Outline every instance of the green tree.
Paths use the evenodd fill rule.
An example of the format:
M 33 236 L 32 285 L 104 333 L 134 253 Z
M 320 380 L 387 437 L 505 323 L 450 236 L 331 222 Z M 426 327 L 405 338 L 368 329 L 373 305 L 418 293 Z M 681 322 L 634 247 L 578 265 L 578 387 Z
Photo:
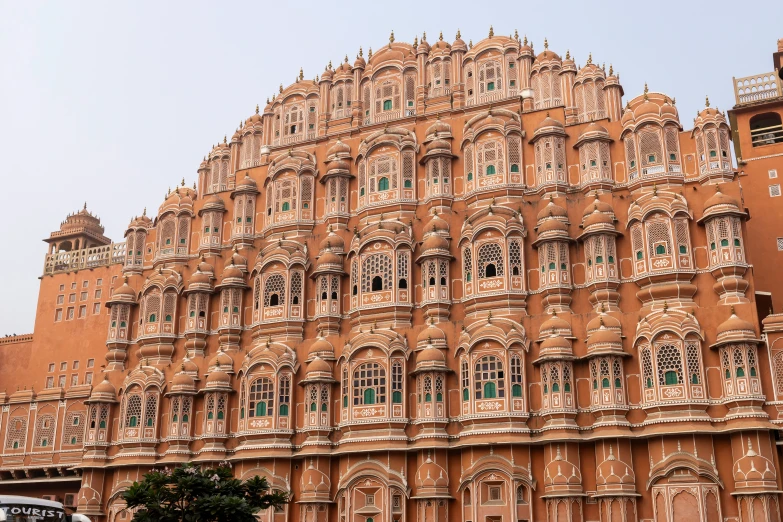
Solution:
M 123 495 L 128 508 L 138 508 L 132 522 L 256 522 L 255 514 L 261 510 L 278 507 L 288 502 L 288 494 L 271 491 L 265 478 L 256 476 L 244 482 L 234 478 L 230 467 L 223 465 L 213 468 L 201 468 L 188 464 L 172 469 L 153 470 L 144 475 L 143 481 L 134 483 Z

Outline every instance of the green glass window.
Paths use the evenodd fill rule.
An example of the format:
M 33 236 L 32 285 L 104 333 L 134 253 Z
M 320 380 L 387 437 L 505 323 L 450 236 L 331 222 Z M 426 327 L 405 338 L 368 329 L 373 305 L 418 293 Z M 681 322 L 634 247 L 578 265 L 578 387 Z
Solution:
M 642 251 L 637 251 L 636 255 L 636 259 L 638 260 L 642 260 L 643 258 L 643 256 Z
M 321 404 L 321 410 L 322 412 L 326 412 L 327 410 L 327 402 L 326 404 L 325 402 Z
M 734 246 L 735 246 L 739 247 L 740 245 L 740 240 L 736 238 L 734 240 Z
M 674 153 L 670 153 L 669 157 L 671 161 L 676 161 L 676 154 Z
M 750 375 L 751 377 L 755 377 L 757 376 L 756 369 L 755 367 L 751 367 L 750 370 Z
M 166 245 L 170 245 L 171 244 L 171 240 L 172 239 L 168 238 L 166 240 Z
M 622 386 L 622 382 L 620 378 L 615 378 L 615 387 L 617 388 L 621 388 Z
M 312 402 L 310 405 L 310 411 L 312 412 L 316 412 L 317 410 L 317 406 L 315 402 Z
M 389 180 L 387 177 L 383 177 L 379 179 L 378 184 L 378 191 L 384 191 L 389 190 Z
M 210 228 L 211 227 L 207 226 L 204 231 L 205 233 L 209 233 L 210 229 Z
M 172 321 L 172 317 L 170 314 L 165 316 L 165 320 L 166 322 L 170 322 Z
M 548 386 L 545 384 L 544 383 L 543 390 L 544 394 L 548 393 Z
M 14 441 L 13 445 L 13 449 L 17 449 L 19 448 L 19 444 L 18 441 Z
M 493 91 L 495 90 L 495 86 L 494 82 L 488 82 L 487 85 L 487 91 Z
M 279 415 L 283 416 L 287 416 L 289 411 L 289 407 L 288 404 L 281 404 L 279 408 Z
M 648 162 L 650 163 L 654 163 L 656 159 L 655 155 L 651 155 L 653 154 L 649 155 L 648 156 Z
M 513 173 L 519 173 L 519 165 L 515 164 L 512 164 L 510 168 L 510 171 Z
M 145 424 L 149 427 L 152 427 L 153 425 L 153 420 L 151 417 L 147 419 L 147 423 Z
M 658 245 L 655 247 L 655 251 L 656 255 L 661 255 L 666 254 L 666 249 L 664 245 Z
M 136 427 L 138 424 L 138 418 L 135 416 L 131 416 L 129 420 L 129 427 Z
M 680 244 L 679 249 L 680 254 L 686 254 L 687 252 L 687 248 L 685 245 L 681 245 Z
M 214 415 L 212 411 L 208 412 L 207 418 L 208 420 L 212 420 L 214 417 Z M 176 419 L 175 420 L 176 422 Z
M 721 246 L 724 247 L 728 246 L 729 244 L 728 240 L 726 239 L 722 239 L 721 242 Z
M 590 163 L 591 167 L 593 167 L 597 166 L 596 162 L 595 160 L 591 160 Z
M 365 405 L 370 404 L 375 404 L 375 390 L 370 388 L 364 390 L 364 401 L 363 401 Z
M 592 266 L 592 260 L 590 259 L 588 259 L 588 266 Z
M 243 419 L 244 419 L 245 415 L 245 410 L 243 406 L 240 410 L 240 418 Z
M 266 416 L 266 412 L 267 408 L 265 402 L 257 402 L 256 407 L 255 416 L 259 417 L 263 416 Z
M 564 385 L 564 392 L 568 393 L 571 392 L 571 386 L 569 382 L 566 382 Z
M 646 381 L 645 386 L 647 388 L 652 388 L 653 385 L 652 378 L 648 377 Z
M 716 245 L 715 242 L 711 242 L 710 245 L 711 250 L 715 250 L 716 249 Z
M 521 385 L 515 383 L 512 387 L 512 397 L 521 397 L 522 395 L 522 389 Z
M 105 429 L 106 425 L 106 421 L 105 420 L 101 420 L 99 424 L 99 428 L 101 429 Z
M 224 418 L 224 413 L 223 411 L 219 411 L 217 414 L 217 419 L 219 420 L 223 420 Z
M 488 165 L 486 169 L 486 174 L 489 175 L 494 175 L 496 172 L 495 166 L 493 165 Z
M 699 384 L 699 378 L 698 374 L 694 373 L 693 375 L 692 373 L 691 383 L 694 384 Z
M 730 379 L 731 378 L 731 374 L 729 369 L 726 369 L 725 372 L 725 377 L 726 379 Z
M 402 402 L 402 392 L 400 391 L 394 391 L 392 394 L 392 403 L 397 404 L 401 404 Z
M 597 255 L 596 262 L 599 263 L 603 263 L 603 257 L 599 255 L 598 257 Z
M 745 375 L 744 369 L 742 367 L 738 367 L 736 370 L 736 377 L 744 377 Z
M 237 223 L 241 223 L 242 222 L 242 218 L 240 217 L 237 218 Z
M 70 443 L 73 445 L 77 443 L 77 439 L 74 435 L 74 437 L 72 437 Z
M 549 263 L 549 269 L 551 270 L 555 270 L 556 268 L 556 264 L 554 262 L 550 262 L 552 263 Z
M 467 180 L 470 181 L 474 180 L 473 179 L 473 174 L 472 172 L 468 172 L 467 176 Z
M 431 393 L 426 393 L 424 397 L 424 401 L 426 402 L 430 402 L 432 399 Z
M 191 310 L 190 313 L 190 317 L 195 317 L 195 311 Z
M 360 195 L 363 196 L 365 195 L 365 189 L 363 186 L 360 190 Z
M 514 88 L 516 84 L 515 80 L 510 80 L 510 87 Z
M 633 168 L 635 167 L 635 160 L 631 160 L 630 163 L 630 167 Z
M 469 399 L 469 391 L 466 387 L 464 390 L 463 388 L 463 401 L 468 401 Z
M 472 275 L 469 271 L 466 275 L 466 280 L 467 282 L 471 282 L 472 279 Z
M 713 150 L 712 149 L 709 153 L 709 156 L 712 157 L 717 157 L 717 151 Z
M 149 322 L 153 323 L 156 322 L 156 314 L 151 314 L 149 317 Z
M 388 111 L 392 109 L 392 100 L 384 100 L 383 103 L 383 109 L 384 111 Z
M 48 444 L 48 440 L 46 439 L 42 439 L 41 444 L 42 447 L 46 447 Z
M 666 372 L 664 376 L 665 378 L 665 384 L 667 385 L 671 385 L 678 384 L 678 380 L 677 373 L 671 370 Z
M 186 238 L 181 238 L 180 240 L 180 244 L 185 244 L 186 242 Z
M 437 402 L 441 402 L 443 400 L 443 396 L 441 392 L 438 392 L 436 395 L 436 400 Z
M 410 179 L 406 179 L 404 182 L 404 188 L 412 188 L 412 182 Z M 436 184 L 437 183 L 437 179 L 435 179 Z
M 552 392 L 554 393 L 558 393 L 560 390 L 559 383 L 553 383 L 552 386 Z
M 283 202 L 282 206 L 281 208 L 283 212 L 291 210 L 290 209 L 290 203 L 288 202 Z
M 602 381 L 602 388 L 609 388 L 610 386 L 610 382 L 608 378 L 603 378 Z
M 593 388 L 594 390 L 598 389 L 598 384 L 597 380 L 593 380 L 592 382 L 593 384 Z
M 560 269 L 562 270 L 566 270 L 567 268 L 565 263 L 561 263 Z
M 492 399 L 496 398 L 496 386 L 494 382 L 488 382 L 484 384 L 484 399 Z
M 348 398 L 347 396 L 343 396 L 343 407 L 347 407 L 348 405 Z
M 609 264 L 614 263 L 614 259 L 612 255 L 608 256 L 608 262 L 611 263 Z

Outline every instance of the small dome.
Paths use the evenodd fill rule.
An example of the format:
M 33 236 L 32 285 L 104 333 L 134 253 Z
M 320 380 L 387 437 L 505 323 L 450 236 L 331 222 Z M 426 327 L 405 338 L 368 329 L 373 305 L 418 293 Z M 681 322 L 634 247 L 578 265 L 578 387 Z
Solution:
M 547 491 L 559 489 L 568 490 L 572 487 L 581 489 L 582 478 L 579 467 L 569 461 L 564 459 L 561 455 L 560 447 L 557 445 L 557 453 L 555 458 L 546 465 L 544 476 L 544 484 Z
M 538 212 L 537 217 L 537 222 L 547 218 L 552 217 L 567 218 L 567 213 L 566 209 L 554 203 L 554 199 L 550 198 L 547 204 Z
M 755 335 L 755 328 L 753 324 L 740 318 L 732 311 L 731 316 L 717 327 L 716 333 L 719 340 L 726 336 L 751 332 Z
M 572 330 L 570 324 L 565 320 L 556 314 L 554 312 L 548 319 L 541 324 L 539 331 L 539 337 L 542 337 L 554 335 L 561 335 L 567 331 L 566 335 L 570 335 Z
M 191 276 L 190 285 L 203 284 L 210 285 L 210 277 L 199 269 L 197 267 L 197 271 Z
M 331 172 L 339 170 L 344 171 L 350 171 L 350 163 L 345 159 L 335 159 L 328 162 L 327 172 Z
M 602 313 L 595 317 L 588 322 L 586 329 L 588 334 L 595 330 L 597 330 L 603 326 L 610 329 L 614 329 L 619 332 L 621 328 L 620 320 L 606 313 Z
M 233 359 L 226 353 L 221 349 L 215 355 L 209 362 L 209 368 L 221 368 L 230 370 L 233 369 Z
M 704 208 L 705 211 L 712 208 L 720 205 L 724 205 L 733 207 L 737 210 L 739 210 L 740 206 L 737 200 L 730 196 L 723 193 L 720 189 L 720 185 L 718 185 L 716 193 L 705 201 Z
M 435 233 L 430 233 L 427 238 L 423 242 L 421 248 L 422 252 L 433 250 L 448 250 L 449 246 L 448 241 L 444 237 L 439 234 Z
M 225 268 L 222 274 L 222 280 L 224 281 L 228 279 L 244 279 L 244 274 L 238 267 L 232 263 Z
M 123 282 L 123 284 L 112 293 L 112 298 L 116 298 L 122 296 L 129 296 L 135 299 L 136 292 L 128 285 L 128 279 L 125 275 Z
M 350 156 L 351 149 L 349 145 L 343 142 L 338 138 L 334 145 L 331 146 L 327 151 L 327 157 L 338 156 Z
M 231 376 L 224 371 L 220 369 L 215 370 L 211 371 L 206 380 L 206 387 L 211 388 L 217 386 L 223 386 L 230 385 Z
M 241 181 L 237 182 L 235 190 L 246 189 L 253 189 L 257 190 L 257 183 L 250 177 L 248 172 L 246 172 L 244 177 Z
M 321 358 L 334 358 L 334 348 L 332 344 L 323 337 L 318 337 L 314 343 L 310 347 L 308 351 L 308 358 L 316 357 Z
M 321 357 L 316 356 L 308 365 L 306 374 L 321 373 L 331 373 L 331 366 L 327 362 L 320 358 Z
M 557 219 L 545 219 L 541 225 L 537 227 L 537 232 L 539 236 L 547 232 L 558 231 L 562 231 L 567 232 L 568 228 L 566 224 L 562 221 Z
M 239 253 L 237 247 L 235 246 L 231 257 L 228 262 L 240 267 L 247 267 L 247 258 Z
M 596 205 L 596 209 L 584 219 L 582 224 L 584 228 L 600 224 L 606 224 L 611 226 L 615 226 L 612 219 L 608 214 L 598 211 Z
M 438 214 L 434 214 L 430 220 L 427 224 L 425 228 L 428 231 L 444 231 L 448 232 L 450 229 L 448 222 L 440 218 Z
M 541 355 L 557 353 L 571 352 L 571 345 L 568 340 L 563 337 L 557 336 L 553 336 L 545 339 L 541 344 Z
M 111 402 L 116 401 L 116 390 L 115 388 L 108 379 L 108 376 L 104 375 L 104 380 L 92 389 L 90 397 L 90 401 L 106 401 Z
M 430 323 L 426 328 L 420 331 L 417 337 L 417 344 L 423 343 L 430 344 L 436 344 L 440 341 L 445 342 L 446 338 L 445 333 L 441 329 Z
M 613 208 L 610 203 L 604 202 L 599 199 L 596 193 L 594 200 L 587 205 L 583 213 L 583 218 L 588 216 L 593 213 L 596 209 L 602 213 L 609 213 L 614 214 Z
M 451 135 L 452 130 L 450 125 L 444 121 L 438 119 L 426 129 L 425 135 L 427 136 L 441 134 L 446 134 Z
M 357 57 L 354 63 L 354 68 L 365 68 L 366 66 L 366 62 L 362 55 L 357 55 Z
M 577 143 L 580 143 L 586 141 L 591 141 L 596 139 L 609 140 L 611 139 L 609 133 L 606 128 L 592 121 L 584 130 L 579 136 Z
M 214 194 L 208 198 L 202 208 L 202 211 L 212 210 L 225 211 L 225 205 L 221 198 L 216 194 Z
M 186 370 L 184 362 L 181 367 L 181 371 L 174 375 L 172 382 L 171 391 L 172 393 L 183 392 L 188 392 L 195 391 L 195 382 L 193 378 Z
M 321 241 L 320 246 L 320 251 L 340 251 L 340 252 L 344 250 L 344 241 L 342 237 L 337 234 L 332 230 L 329 230 L 328 236 Z
M 327 265 L 338 265 L 342 266 L 342 261 L 341 257 L 334 253 L 330 251 L 326 251 L 318 257 L 316 265 L 320 267 Z
M 444 139 L 436 138 L 427 144 L 427 151 L 443 150 L 447 151 L 451 151 L 451 146 L 449 142 Z
M 589 334 L 586 345 L 587 345 L 588 350 L 593 346 L 597 345 L 616 344 L 622 344 L 622 339 L 620 335 L 616 330 L 607 328 L 603 326 Z
M 556 120 L 549 116 L 548 116 L 537 126 L 536 131 L 537 132 L 544 129 L 553 128 L 564 129 L 564 124 Z
M 442 351 L 431 346 L 430 346 L 419 352 L 416 358 L 417 363 L 432 362 L 445 362 L 445 357 Z

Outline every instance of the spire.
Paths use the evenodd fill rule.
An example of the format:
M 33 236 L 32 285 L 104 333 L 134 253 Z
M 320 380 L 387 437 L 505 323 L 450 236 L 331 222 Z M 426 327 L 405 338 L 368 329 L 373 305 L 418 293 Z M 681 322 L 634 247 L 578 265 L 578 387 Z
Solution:
M 303 69 L 304 68 L 300 67 L 299 75 L 299 79 L 300 81 L 303 80 Z M 346 62 L 347 60 L 347 55 L 346 57 Z
M 344 58 L 344 63 L 348 63 L 348 58 L 347 53 Z
M 706 107 L 710 107 L 710 103 L 709 98 L 708 96 L 705 96 L 705 105 Z
M 282 82 L 279 86 L 279 93 L 283 93 L 283 87 Z
M 526 35 L 524 35 L 523 41 L 523 45 L 527 46 L 528 44 L 528 40 Z
M 548 50 L 548 46 L 549 47 L 547 38 L 545 38 L 544 41 L 544 45 L 545 51 Z
M 368 60 L 372 58 L 372 48 L 370 47 L 368 51 Z
M 426 42 L 426 31 L 424 31 L 422 35 L 422 40 L 420 41 L 425 42 Z
M 418 36 L 415 36 L 414 38 L 413 47 L 416 48 L 418 47 Z
M 83 210 L 86 210 L 87 208 L 87 204 L 85 200 L 83 207 Z
M 588 57 L 587 64 L 592 64 L 592 53 L 590 52 Z
M 363 55 L 363 51 L 361 46 L 360 45 L 359 53 L 359 57 L 362 57 Z
M 570 55 L 570 50 L 567 50 L 565 57 L 567 61 L 568 60 L 571 58 Z
M 613 66 L 610 62 L 609 73 L 610 76 L 614 75 Z
M 458 28 L 456 35 L 456 39 L 461 39 L 461 33 L 459 29 Z
M 648 93 L 649 91 L 647 83 L 645 82 L 643 94 L 644 94 L 644 99 L 646 102 L 649 98 L 648 97 Z
M 395 40 L 394 33 L 394 31 L 392 30 L 389 37 L 389 47 L 391 50 L 392 44 Z
M 489 33 L 488 37 L 490 38 L 494 37 L 494 30 L 492 25 L 491 25 L 489 31 Z
M 518 41 L 519 39 L 518 32 L 516 28 L 514 31 L 514 39 Z
M 443 41 L 443 35 L 442 31 L 440 31 L 439 36 L 439 41 Z
M 473 39 L 469 40 L 469 48 L 472 49 L 473 45 L 472 40 Z

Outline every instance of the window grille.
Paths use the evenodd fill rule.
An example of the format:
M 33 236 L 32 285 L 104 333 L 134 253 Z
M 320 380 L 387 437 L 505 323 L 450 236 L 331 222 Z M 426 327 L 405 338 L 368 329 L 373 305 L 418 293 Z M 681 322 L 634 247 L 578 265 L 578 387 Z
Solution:
M 474 379 L 475 400 L 500 398 L 504 398 L 504 375 L 502 363 L 496 356 L 484 356 L 475 364 Z
M 285 305 L 285 278 L 283 274 L 275 273 L 267 277 L 264 283 L 264 306 L 267 307 L 281 305 Z M 277 296 L 276 301 L 272 296 Z M 272 304 L 276 302 L 278 304 Z
M 386 384 L 386 378 L 385 369 L 379 364 L 375 362 L 369 362 L 361 365 L 354 371 L 353 386 L 353 405 L 385 404 Z
M 482 279 L 488 277 L 500 277 L 504 275 L 502 249 L 500 245 L 496 243 L 486 243 L 479 248 L 478 253 L 478 276 Z M 491 264 L 490 275 L 487 274 L 487 269 Z M 494 267 L 494 276 L 491 271 Z
M 372 291 L 372 281 L 376 276 L 381 278 L 382 282 L 382 290 L 387 290 L 392 288 L 392 265 L 391 256 L 380 253 L 368 256 L 363 260 L 362 267 L 362 291 L 363 293 Z
M 6 439 L 6 449 L 24 449 L 26 444 L 27 426 L 27 418 L 20 416 L 9 418 Z
M 779 184 L 774 184 L 776 185 L 769 185 L 769 191 L 770 197 L 779 197 L 781 194 L 781 189 Z
M 665 344 L 656 346 L 656 364 L 658 376 L 658 385 L 683 384 L 683 372 L 682 355 L 679 347 L 672 344 Z
M 274 411 L 274 386 L 272 380 L 266 377 L 262 377 L 257 379 L 251 384 L 249 392 L 248 412 L 248 416 L 252 418 L 255 417 L 272 416 Z

